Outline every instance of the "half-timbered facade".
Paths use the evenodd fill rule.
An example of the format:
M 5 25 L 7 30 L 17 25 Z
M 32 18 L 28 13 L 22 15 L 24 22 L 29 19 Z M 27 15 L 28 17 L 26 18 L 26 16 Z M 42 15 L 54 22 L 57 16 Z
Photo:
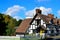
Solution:
M 53 17 L 55 16 L 51 14 L 45 15 L 44 15 L 40 12 L 43 12 L 39 9 L 36 9 L 36 13 L 34 17 L 32 18 L 28 18 L 22 21 L 22 22 L 19 27 L 19 28 L 16 29 L 16 36 L 23 36 L 28 33 L 29 34 L 36 34 L 36 37 L 39 33 L 39 35 L 45 37 L 43 36 L 47 35 L 45 34 L 50 32 L 46 32 L 46 30 L 51 30 L 48 26 L 52 27 L 50 26 L 54 25 L 58 25 L 59 24 L 60 26 L 59 22 L 60 24 L 60 21 L 56 20 L 57 19 Z M 47 25 L 50 24 L 52 25 Z M 54 30 L 54 32 L 55 32 L 55 31 Z

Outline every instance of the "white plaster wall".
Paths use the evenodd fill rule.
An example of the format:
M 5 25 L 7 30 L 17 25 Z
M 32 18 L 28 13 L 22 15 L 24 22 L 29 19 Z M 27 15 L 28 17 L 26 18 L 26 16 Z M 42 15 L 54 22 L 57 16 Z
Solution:
M 36 26 L 35 26 L 36 28 L 38 27 Z
M 33 32 L 33 30 L 30 30 L 29 34 L 32 34 Z
M 32 35 L 33 31 L 32 29 L 36 29 L 38 27 L 34 25 L 30 25 L 29 29 L 28 30 L 30 35 L 31 33 Z M 36 24 L 35 21 L 35 19 L 32 24 Z
M 33 25 L 33 29 L 36 29 L 36 27 L 37 26 Z
M 40 19 L 40 17 L 36 17 L 36 19 Z
M 28 30 L 29 34 L 32 34 L 33 32 L 33 30 L 31 29 L 35 29 L 35 25 L 34 24 L 32 28 L 32 26 L 32 24 Z
M 42 21 L 44 20 L 41 20 L 41 24 L 42 26 L 44 22 Z
M 30 25 L 29 29 L 26 31 L 30 34 L 34 33 L 33 32 L 32 29 L 32 25 Z
M 35 24 L 35 20 L 34 20 L 32 24 Z
M 32 29 L 32 25 L 30 25 L 29 30 Z
M 46 24 L 43 24 L 45 28 L 46 28 Z
M 32 28 L 32 25 L 31 25 L 28 30 L 29 30 L 29 34 L 33 33 L 33 30 L 31 29 L 36 29 L 38 27 L 34 25 L 33 26 Z M 41 19 L 41 26 L 42 24 L 45 28 L 46 26 L 45 22 Z M 35 23 L 35 20 L 34 20 L 32 24 L 36 24 Z
M 41 26 L 42 24 L 45 28 L 46 26 L 46 25 L 44 21 L 42 19 L 41 21 Z

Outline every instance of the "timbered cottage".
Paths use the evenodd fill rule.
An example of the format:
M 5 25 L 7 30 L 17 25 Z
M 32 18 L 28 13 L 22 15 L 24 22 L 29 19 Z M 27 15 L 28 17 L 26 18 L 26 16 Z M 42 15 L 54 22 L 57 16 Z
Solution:
M 24 34 L 37 34 L 35 35 L 39 34 L 39 35 L 44 37 L 45 35 L 46 30 L 50 27 L 46 27 L 49 25 L 47 24 L 52 24 L 57 25 L 57 22 L 55 18 L 54 19 L 54 15 L 50 14 L 46 15 L 43 15 L 41 10 L 40 9 L 36 9 L 36 13 L 34 17 L 32 18 L 30 18 L 24 19 L 20 25 L 16 30 L 16 36 L 21 36 L 22 37 L 26 35 Z M 59 23 L 58 22 L 59 26 L 60 24 L 59 25 L 60 21 L 58 21 Z

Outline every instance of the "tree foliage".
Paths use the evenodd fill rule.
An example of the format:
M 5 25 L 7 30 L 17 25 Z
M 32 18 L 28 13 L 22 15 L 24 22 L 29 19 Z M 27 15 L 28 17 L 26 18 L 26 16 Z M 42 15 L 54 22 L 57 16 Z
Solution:
M 19 25 L 20 24 L 22 20 L 20 19 L 18 22 L 17 20 L 12 18 L 11 16 L 2 14 L 0 12 L 0 35 L 13 35 L 15 32 L 15 27 Z
M 5 33 L 6 27 L 6 22 L 5 24 L 4 19 L 2 15 L 4 14 L 0 14 L 0 35 L 4 35 L 6 32 Z

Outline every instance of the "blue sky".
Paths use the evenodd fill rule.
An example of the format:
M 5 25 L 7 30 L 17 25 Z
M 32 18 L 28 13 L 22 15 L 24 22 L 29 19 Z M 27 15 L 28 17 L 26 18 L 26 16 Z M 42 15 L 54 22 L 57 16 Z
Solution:
M 59 19 L 60 17 L 60 0 L 0 0 L 0 13 L 8 14 L 9 15 L 15 18 L 20 19 L 21 18 L 22 19 L 26 18 L 26 13 L 29 15 L 31 13 L 32 16 L 31 10 L 34 10 L 34 8 L 39 7 L 39 8 L 43 7 L 43 9 L 50 10 L 50 14 L 51 13 L 58 17 Z M 30 10 L 30 13 L 29 12 Z

